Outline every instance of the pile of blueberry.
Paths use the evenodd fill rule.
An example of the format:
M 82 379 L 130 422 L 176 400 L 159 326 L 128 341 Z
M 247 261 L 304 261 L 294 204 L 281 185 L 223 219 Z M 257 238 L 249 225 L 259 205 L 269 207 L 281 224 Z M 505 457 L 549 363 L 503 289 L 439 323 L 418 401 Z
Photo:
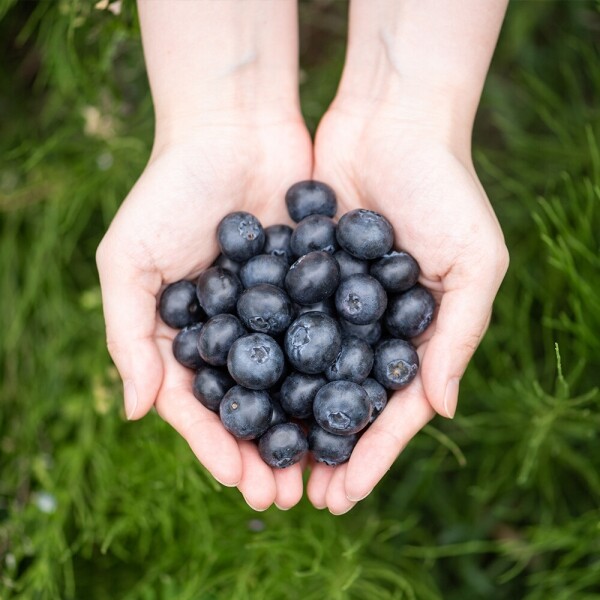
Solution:
M 285 196 L 288 211 L 297 228 L 277 224 L 266 228 L 251 214 L 237 211 L 224 217 L 216 230 L 221 254 L 211 267 L 199 275 L 197 282 L 179 281 L 165 288 L 159 302 L 159 315 L 168 326 L 181 329 L 173 341 L 173 354 L 181 364 L 196 371 L 192 389 L 195 396 L 206 408 L 219 413 L 224 428 L 240 440 L 258 440 L 259 454 L 268 465 L 282 469 L 299 461 L 309 449 L 316 460 L 333 466 L 348 460 L 360 434 L 386 407 L 388 390 L 402 389 L 412 381 L 419 367 L 417 352 L 408 340 L 422 333 L 431 322 L 436 304 L 430 292 L 418 284 L 419 265 L 407 252 L 393 250 L 393 227 L 383 215 L 359 208 L 343 215 L 336 224 L 333 220 L 338 205 L 331 187 L 312 180 L 292 185 Z

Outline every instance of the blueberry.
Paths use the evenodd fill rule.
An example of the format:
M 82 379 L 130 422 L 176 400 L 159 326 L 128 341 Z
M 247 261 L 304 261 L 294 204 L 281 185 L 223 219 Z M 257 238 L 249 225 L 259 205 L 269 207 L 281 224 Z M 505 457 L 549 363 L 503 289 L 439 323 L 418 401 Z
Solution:
M 337 203 L 334 191 L 327 185 L 321 182 L 308 180 L 296 183 L 287 192 L 285 198 L 288 211 L 290 216 L 295 222 L 299 222 L 306 217 L 310 215 L 317 214 L 332 217 L 335 215 L 337 208 Z
M 340 380 L 351 381 L 355 383 L 362 383 L 367 378 L 371 371 L 373 365 L 374 357 L 373 351 L 367 342 L 355 336 L 348 336 L 342 338 L 342 347 L 337 357 L 324 373 L 329 381 Z
M 352 275 L 341 282 L 336 292 L 335 299 L 336 308 L 340 317 L 357 325 L 365 325 L 377 321 L 384 314 L 387 304 L 387 296 L 382 286 L 373 276 L 361 274 Z
M 265 244 L 263 249 L 263 253 L 277 256 L 286 260 L 287 264 L 291 264 L 295 260 L 290 247 L 290 241 L 293 230 L 288 225 L 280 224 L 278 225 L 273 225 L 265 228 Z
M 205 407 L 214 412 L 218 412 L 220 403 L 225 393 L 235 385 L 234 381 L 226 370 L 207 366 L 198 369 L 194 378 L 192 390 L 194 395 Z
M 174 356 L 180 364 L 191 369 L 197 369 L 206 364 L 199 355 L 198 344 L 199 335 L 203 326 L 203 323 L 198 323 L 186 327 L 178 332 L 173 341 L 172 348 Z
M 368 423 L 371 415 L 372 408 L 365 390 L 361 385 L 347 381 L 338 380 L 328 383 L 319 390 L 315 398 L 313 408 L 315 419 L 322 428 L 331 433 L 338 435 L 347 435 L 357 433 L 363 429 Z
M 280 398 L 282 407 L 288 415 L 301 419 L 305 419 L 313 415 L 313 402 L 317 392 L 321 387 L 327 383 L 327 379 L 321 375 L 310 375 L 298 372 L 292 372 L 285 380 L 281 388 Z
M 236 306 L 237 300 L 242 292 L 242 285 L 238 277 L 232 272 L 220 267 L 212 267 L 201 273 L 197 281 L 196 291 L 199 303 L 209 317 L 224 313 L 232 312 Z
M 367 394 L 372 407 L 372 412 L 370 422 L 371 424 L 379 415 L 387 404 L 388 399 L 386 390 L 382 385 L 372 378 L 368 378 L 361 383 Z
M 350 254 L 343 250 L 339 250 L 334 253 L 334 257 L 338 263 L 340 270 L 340 278 L 343 280 L 348 277 L 355 274 L 369 274 L 369 262 L 356 258 Z
M 334 319 L 320 312 L 310 312 L 302 315 L 293 322 L 288 329 L 285 336 L 284 348 L 290 363 L 296 370 L 309 374 L 315 374 L 324 372 L 338 354 L 341 347 L 341 334 L 339 326 Z
M 320 302 L 333 295 L 339 283 L 339 266 L 333 257 L 326 252 L 316 251 L 307 254 L 298 259 L 290 268 L 285 279 L 285 287 L 292 299 L 299 304 L 306 305 Z
M 169 326 L 176 329 L 180 329 L 200 321 L 203 315 L 196 294 L 196 289 L 193 283 L 185 280 L 181 280 L 167 286 L 162 293 L 159 302 L 158 310 L 162 320 Z
M 266 391 L 250 390 L 238 385 L 231 388 L 225 395 L 220 403 L 219 412 L 221 420 L 226 430 L 240 440 L 249 440 L 258 438 L 268 429 L 273 411 L 269 395 Z
M 297 424 L 291 423 L 286 423 L 273 426 L 260 438 L 258 446 L 259 453 L 264 462 L 270 466 L 276 468 L 285 468 L 297 463 L 301 460 L 308 450 L 308 444 L 306 436 L 302 430 Z
M 200 333 L 198 340 L 198 348 L 201 358 L 209 364 L 215 366 L 224 366 L 227 362 L 227 356 L 230 349 L 235 340 L 247 333 L 238 318 L 230 314 L 220 314 L 209 319 L 204 325 Z
M 399 339 L 389 339 L 379 344 L 375 351 L 375 358 L 373 372 L 374 378 L 385 388 L 391 390 L 397 390 L 403 388 L 413 380 L 417 373 L 419 365 L 419 360 L 415 349 L 409 342 Z
M 392 249 L 393 241 L 393 229 L 389 221 L 382 215 L 373 211 L 362 209 L 355 209 L 345 214 L 340 218 L 337 229 L 337 240 L 341 247 L 356 258 L 365 259 L 375 259 L 381 257 Z
M 254 333 L 238 338 L 232 345 L 228 354 L 227 364 L 229 372 L 235 381 L 240 385 L 253 390 L 266 390 L 275 384 L 283 372 L 284 360 L 283 352 L 277 343 L 270 336 L 260 333 Z
M 359 437 L 357 434 L 343 435 L 337 435 L 330 433 L 314 422 L 309 429 L 308 438 L 309 449 L 316 461 L 324 463 L 330 466 L 335 466 L 348 461 Z
M 269 254 L 260 254 L 249 259 L 243 266 L 240 271 L 239 278 L 246 289 L 262 283 L 270 284 L 282 288 L 284 287 L 284 282 L 288 269 L 288 264 L 285 259 Z
M 435 308 L 435 300 L 427 289 L 417 284 L 409 290 L 397 296 L 390 298 L 385 317 L 385 325 L 393 337 L 404 338 L 416 337 L 425 331 L 432 321 Z
M 222 253 L 232 260 L 239 262 L 245 261 L 261 252 L 265 243 L 265 236 L 263 228 L 261 224 L 256 217 L 246 212 L 240 212 L 229 213 L 222 219 L 217 228 L 217 237 Z
M 343 319 L 339 319 L 339 321 L 343 334 L 348 335 L 353 335 L 366 341 L 369 345 L 374 346 L 380 341 L 382 333 L 381 323 L 378 321 L 365 325 L 357 325 L 349 322 Z
M 337 315 L 333 298 L 329 296 L 329 298 L 317 303 L 309 305 L 303 305 L 295 304 L 295 313 L 296 317 L 308 312 L 322 312 L 330 316 L 335 318 Z
M 416 284 L 420 273 L 419 265 L 411 255 L 405 252 L 392 251 L 373 263 L 370 268 L 370 274 L 378 280 L 386 291 L 392 293 L 399 293 L 407 290 Z
M 321 215 L 310 215 L 299 222 L 291 237 L 290 243 L 291 249 L 295 256 L 299 257 L 309 253 L 309 252 L 322 250 L 333 254 L 338 246 L 335 231 L 336 227 L 331 218 Z
M 279 399 L 279 393 L 271 393 L 272 416 L 270 421 L 269 428 L 279 424 L 286 423 L 289 421 L 288 417 L 281 405 Z
M 284 332 L 291 323 L 293 315 L 293 308 L 290 299 L 282 289 L 269 284 L 260 284 L 244 291 L 237 304 L 237 312 L 245 326 L 254 331 L 276 335 Z
M 234 261 L 221 253 L 213 263 L 212 266 L 220 267 L 229 271 L 239 276 L 240 271 L 244 263 Z

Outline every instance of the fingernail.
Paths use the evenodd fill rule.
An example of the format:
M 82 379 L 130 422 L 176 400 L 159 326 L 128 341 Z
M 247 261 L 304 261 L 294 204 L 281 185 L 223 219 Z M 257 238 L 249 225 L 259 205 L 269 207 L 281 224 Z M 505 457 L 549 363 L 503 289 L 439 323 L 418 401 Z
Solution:
M 354 497 L 351 495 L 346 494 L 348 501 L 353 502 L 355 503 L 363 500 L 368 496 L 369 496 L 372 491 L 373 490 L 369 490 L 367 493 L 360 497 Z
M 347 513 L 348 512 L 356 505 L 354 504 L 351 505 L 345 509 L 339 512 L 334 512 L 333 510 L 329 509 L 329 511 L 332 515 L 336 516 L 340 516 Z
M 132 380 L 128 380 L 124 382 L 124 397 L 125 411 L 127 420 L 131 420 L 136 411 L 138 403 L 138 398 L 135 386 Z
M 452 419 L 454 416 L 456 411 L 458 399 L 459 383 L 459 378 L 453 378 L 448 381 L 445 392 L 444 401 L 444 410 L 447 416 Z
M 234 488 L 232 487 L 237 487 L 238 483 L 239 485 L 239 479 L 237 482 L 233 483 L 226 483 L 215 476 L 213 475 L 214 478 L 217 482 L 225 487 Z
M 289 509 L 290 508 L 284 507 L 283 507 L 277 504 L 277 502 L 274 502 L 275 505 L 279 510 L 284 511 L 288 511 Z
M 260 508 L 254 507 L 244 496 L 244 499 L 249 507 L 256 512 L 262 512 L 266 511 L 268 507 L 264 508 Z

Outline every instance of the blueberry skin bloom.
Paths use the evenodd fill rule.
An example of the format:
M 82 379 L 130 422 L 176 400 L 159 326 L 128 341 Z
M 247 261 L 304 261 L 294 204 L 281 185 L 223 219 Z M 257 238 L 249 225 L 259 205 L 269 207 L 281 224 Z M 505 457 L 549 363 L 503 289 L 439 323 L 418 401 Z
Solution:
M 298 257 L 302 256 L 310 252 L 322 250 L 333 254 L 338 247 L 335 234 L 336 227 L 331 218 L 321 215 L 310 215 L 304 219 L 298 224 L 291 237 L 290 244 L 293 254 Z
M 205 363 L 200 356 L 198 348 L 198 340 L 203 324 L 197 323 L 180 330 L 174 339 L 172 346 L 173 354 L 177 361 L 184 366 L 191 369 L 197 369 L 205 365 Z
M 238 385 L 231 388 L 224 396 L 219 407 L 220 418 L 226 430 L 240 440 L 250 440 L 258 438 L 268 429 L 272 415 L 272 407 L 268 392 L 262 391 L 250 390 Z
M 282 407 L 287 414 L 295 418 L 304 419 L 311 417 L 313 414 L 313 405 L 314 399 L 319 389 L 327 383 L 327 379 L 321 375 L 310 375 L 298 372 L 292 372 L 285 380 L 281 388 L 280 399 Z
M 338 263 L 340 270 L 340 278 L 343 280 L 352 275 L 357 274 L 369 274 L 369 262 L 356 258 L 350 254 L 343 250 L 339 250 L 334 253 L 334 257 Z
M 201 320 L 202 316 L 202 312 L 196 294 L 196 289 L 193 283 L 185 280 L 181 280 L 166 287 L 162 293 L 159 302 L 158 309 L 161 319 L 169 326 L 176 329 L 180 329 L 193 324 Z
M 340 317 L 356 325 L 367 325 L 380 319 L 383 315 L 387 306 L 388 299 L 384 289 L 377 280 L 369 275 L 357 274 L 349 277 L 341 282 L 336 292 L 335 299 L 336 308 Z
M 249 259 L 242 267 L 239 274 L 240 279 L 245 288 L 249 288 L 262 283 L 270 284 L 282 288 L 284 287 L 284 282 L 289 266 L 285 259 L 271 254 L 260 254 Z
M 337 228 L 337 241 L 343 249 L 353 256 L 360 259 L 376 259 L 389 252 L 393 244 L 393 228 L 389 221 L 382 215 L 373 211 L 362 209 L 355 209 L 345 214 L 340 218 Z
M 338 435 L 347 435 L 357 433 L 367 426 L 371 415 L 372 407 L 365 390 L 361 385 L 347 381 L 333 381 L 322 387 L 316 395 L 313 407 L 314 415 L 317 422 L 321 427 L 330 433 Z
M 291 423 L 284 423 L 272 427 L 263 434 L 259 441 L 258 447 L 259 453 L 264 462 L 270 466 L 276 468 L 285 468 L 297 463 L 301 460 L 308 450 L 308 442 L 306 436 L 302 430 L 297 424 Z
M 387 404 L 388 399 L 386 390 L 382 385 L 372 378 L 368 378 L 361 383 L 367 394 L 372 407 L 372 414 L 369 422 L 372 423 L 381 413 Z
M 309 449 L 316 461 L 324 463 L 330 466 L 335 466 L 344 463 L 348 461 L 359 437 L 357 434 L 343 435 L 337 435 L 330 433 L 315 423 L 309 428 L 308 439 Z
M 421 285 L 415 285 L 414 287 L 400 295 L 390 298 L 385 317 L 385 325 L 393 337 L 402 338 L 410 338 L 418 336 L 425 331 L 432 321 L 435 308 L 435 300 L 430 292 Z
M 328 381 L 341 380 L 351 381 L 360 384 L 369 376 L 373 365 L 374 359 L 373 351 L 367 342 L 355 336 L 349 336 L 342 339 L 342 346 L 340 352 L 334 362 L 329 366 L 325 372 Z
M 320 312 L 309 312 L 300 316 L 291 324 L 286 333 L 284 343 L 284 349 L 290 363 L 296 370 L 308 374 L 315 374 L 322 373 L 337 356 L 341 348 L 341 334 L 339 326 L 334 319 Z
M 224 313 L 232 312 L 242 291 L 242 285 L 237 275 L 228 270 L 218 267 L 212 267 L 201 273 L 197 281 L 196 292 L 199 303 L 209 317 Z
M 254 331 L 276 335 L 284 332 L 291 323 L 293 315 L 292 303 L 286 293 L 278 287 L 268 284 L 260 284 L 244 291 L 237 303 L 237 312 L 245 326 Z
M 233 315 L 227 314 L 221 314 L 213 317 L 206 322 L 200 333 L 198 340 L 198 348 L 201 358 L 209 364 L 215 366 L 224 366 L 227 362 L 227 357 L 230 349 L 235 340 L 247 333 L 238 318 Z
M 340 279 L 338 263 L 328 252 L 316 251 L 307 254 L 298 259 L 290 268 L 285 279 L 285 287 L 292 300 L 302 305 L 308 305 L 320 302 L 333 295 L 336 290 Z
M 193 381 L 192 391 L 194 395 L 205 407 L 214 412 L 218 412 L 220 403 L 227 391 L 233 387 L 235 383 L 226 370 L 207 366 L 199 369 L 196 374 Z
M 220 267 L 229 271 L 239 276 L 239 273 L 244 263 L 237 262 L 230 259 L 226 256 L 222 254 L 220 254 L 211 266 Z
M 277 398 L 278 393 L 273 393 L 275 394 L 271 394 L 272 416 L 270 422 L 269 427 L 288 422 L 288 417 Z
M 416 284 L 420 273 L 420 269 L 416 260 L 408 253 L 401 251 L 392 251 L 373 263 L 370 268 L 370 274 L 378 280 L 386 291 L 392 293 L 399 293 L 407 290 Z
M 375 346 L 380 341 L 382 334 L 382 330 L 381 323 L 378 321 L 365 325 L 357 325 L 349 322 L 343 319 L 339 319 L 339 321 L 343 334 L 356 336 L 366 341 L 371 346 Z
M 283 352 L 277 343 L 270 336 L 260 333 L 255 333 L 238 338 L 232 345 L 228 354 L 227 364 L 229 372 L 235 381 L 240 385 L 253 390 L 266 390 L 275 384 L 282 374 L 284 366 L 284 357 Z
M 337 208 L 337 201 L 333 189 L 324 183 L 312 180 L 295 183 L 286 193 L 285 200 L 289 215 L 297 223 L 303 219 L 310 215 L 317 214 L 332 217 L 335 215 Z
M 317 303 L 309 305 L 303 305 L 295 304 L 294 309 L 296 318 L 303 314 L 310 312 L 322 312 L 329 316 L 336 318 L 337 314 L 335 307 L 334 299 L 331 297 Z
M 288 265 L 294 262 L 294 258 L 291 250 L 290 243 L 291 236 L 293 232 L 292 228 L 284 224 L 278 224 L 265 228 L 265 244 L 263 250 L 263 254 L 270 254 L 284 259 Z
M 418 356 L 415 349 L 410 342 L 399 339 L 390 339 L 379 344 L 375 351 L 375 358 L 373 372 L 374 378 L 385 388 L 389 390 L 396 390 L 401 389 L 408 385 L 414 378 L 418 372 L 419 364 Z
M 261 252 L 265 243 L 265 236 L 263 228 L 257 218 L 249 213 L 240 211 L 228 214 L 222 219 L 217 228 L 217 239 L 222 253 L 232 260 L 239 262 L 245 261 Z

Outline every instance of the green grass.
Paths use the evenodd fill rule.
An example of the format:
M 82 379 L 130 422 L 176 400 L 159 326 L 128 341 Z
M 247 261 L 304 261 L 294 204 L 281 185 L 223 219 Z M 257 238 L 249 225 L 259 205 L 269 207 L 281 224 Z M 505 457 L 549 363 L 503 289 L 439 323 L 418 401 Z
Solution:
M 94 250 L 117 207 L 145 163 L 152 135 L 152 116 L 133 5 L 126 2 L 120 17 L 77 0 L 33 3 L 0 2 L 0 112 L 2 119 L 0 151 L 0 599 L 278 599 L 466 599 L 588 600 L 600 598 L 600 230 L 600 45 L 593 39 L 600 25 L 598 2 L 512 2 L 490 74 L 475 131 L 476 166 L 497 212 L 511 250 L 511 267 L 498 297 L 491 327 L 465 378 L 458 415 L 452 423 L 437 418 L 409 446 L 377 490 L 355 510 L 340 519 L 313 509 L 306 500 L 287 514 L 274 509 L 258 515 L 246 507 L 238 492 L 213 484 L 178 435 L 153 415 L 133 424 L 123 421 L 120 384 L 106 352 Z M 345 3 L 304 3 L 302 106 L 313 130 L 333 93 L 343 57 Z

